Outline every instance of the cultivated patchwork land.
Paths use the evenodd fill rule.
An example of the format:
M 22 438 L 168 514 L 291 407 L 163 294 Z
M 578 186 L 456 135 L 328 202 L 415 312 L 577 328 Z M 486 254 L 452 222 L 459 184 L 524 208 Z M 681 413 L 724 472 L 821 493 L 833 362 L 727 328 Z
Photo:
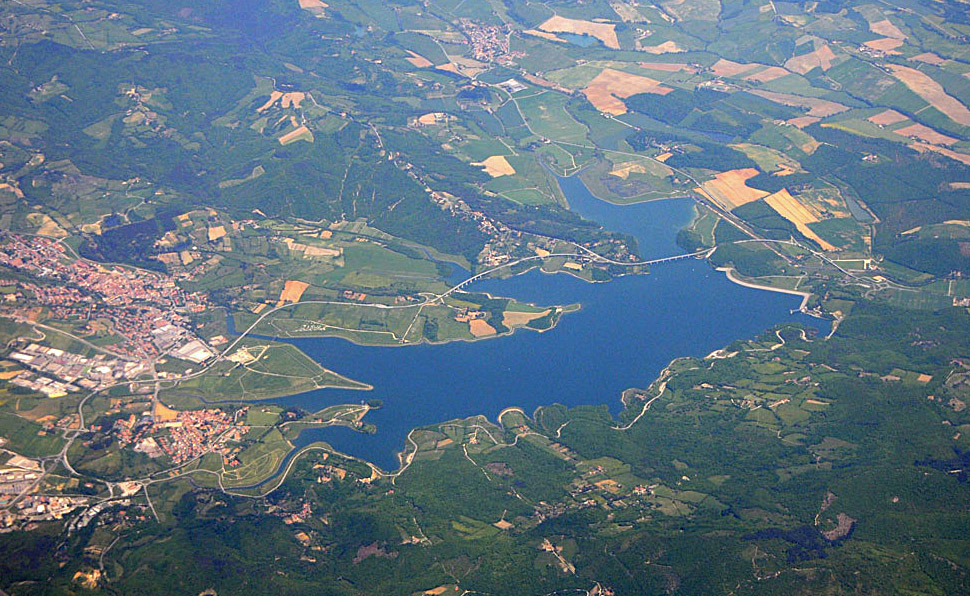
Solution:
M 968 6 L 956 0 L 779 2 L 503 0 L 246 0 L 180 4 L 121 0 L 0 3 L 0 591 L 6 593 L 237 593 L 432 594 L 962 593 L 970 583 L 966 527 L 970 381 L 970 54 Z M 410 432 L 397 470 L 386 470 L 312 438 L 319 429 L 380 435 L 380 402 L 337 361 L 317 363 L 288 340 L 329 336 L 404 351 L 422 343 L 551 341 L 581 306 L 479 293 L 472 283 L 540 270 L 602 283 L 665 266 L 631 237 L 570 211 L 559 177 L 574 175 L 600 200 L 623 204 L 672 199 L 693 201 L 694 220 L 677 235 L 681 259 L 700 257 L 740 284 L 800 295 L 800 310 L 826 321 L 831 333 L 789 324 L 701 357 L 674 359 L 649 386 L 590 398 L 582 408 L 554 405 L 429 424 Z M 326 388 L 356 390 L 326 408 L 279 405 Z

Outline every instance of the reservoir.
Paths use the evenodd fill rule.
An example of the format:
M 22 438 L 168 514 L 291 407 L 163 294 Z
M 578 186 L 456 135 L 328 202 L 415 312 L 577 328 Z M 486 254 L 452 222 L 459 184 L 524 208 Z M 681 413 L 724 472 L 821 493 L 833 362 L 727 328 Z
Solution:
M 276 400 L 312 411 L 334 404 L 381 399 L 384 407 L 369 413 L 365 420 L 377 426 L 377 434 L 362 434 L 343 427 L 305 430 L 296 444 L 300 445 L 323 439 L 342 452 L 366 459 L 389 471 L 398 468 L 397 455 L 404 447 L 410 429 L 482 413 L 492 421 L 502 409 L 516 405 L 530 414 L 539 406 L 559 403 L 568 406 L 606 404 L 615 415 L 621 408 L 621 392 L 630 387 L 647 387 L 672 359 L 683 356 L 703 356 L 735 340 L 750 338 L 777 324 L 791 321 L 827 329 L 829 324 L 795 312 L 800 297 L 736 286 L 704 261 L 689 259 L 654 266 L 649 275 L 628 276 L 595 285 L 564 274 L 550 275 L 535 271 L 507 280 L 482 280 L 467 288 L 544 305 L 581 303 L 581 311 L 564 315 L 555 328 L 543 333 L 522 329 L 509 336 L 481 341 L 399 347 L 367 347 L 337 338 L 286 339 L 327 368 L 375 387 L 369 392 L 323 389 Z M 676 232 L 692 219 L 692 202 L 686 198 L 625 206 L 611 205 L 592 196 L 577 176 L 559 181 L 573 211 L 601 223 L 608 229 L 636 236 L 643 259 L 682 254 L 675 242 Z

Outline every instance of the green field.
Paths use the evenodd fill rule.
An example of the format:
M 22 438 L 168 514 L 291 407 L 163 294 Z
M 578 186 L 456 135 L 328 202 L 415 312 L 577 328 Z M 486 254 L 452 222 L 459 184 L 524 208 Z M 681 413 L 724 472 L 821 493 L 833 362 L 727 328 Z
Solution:
M 541 137 L 554 141 L 577 143 L 583 143 L 586 139 L 587 129 L 570 115 L 566 107 L 568 99 L 557 93 L 549 91 L 538 91 L 531 95 L 514 99 L 532 131 Z

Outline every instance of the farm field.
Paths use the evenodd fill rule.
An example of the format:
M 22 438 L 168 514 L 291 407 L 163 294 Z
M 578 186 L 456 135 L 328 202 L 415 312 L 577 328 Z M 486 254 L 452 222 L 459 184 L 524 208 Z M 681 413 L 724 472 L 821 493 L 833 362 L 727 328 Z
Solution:
M 598 23 L 555 16 L 539 25 L 538 29 L 551 33 L 570 33 L 580 35 L 588 35 L 594 37 L 603 43 L 607 48 L 616 49 L 620 48 L 615 29 L 615 24 Z
M 760 199 L 768 195 L 769 193 L 747 186 L 746 181 L 759 173 L 755 168 L 745 168 L 720 173 L 715 175 L 714 179 L 703 183 L 702 188 L 726 209 L 731 210 L 735 208 Z
M 587 133 L 586 127 L 581 124 L 568 112 L 567 107 L 568 100 L 561 95 L 548 91 L 542 91 L 530 96 L 515 100 L 527 123 L 537 135 L 551 140 L 574 143 L 581 143 L 585 141 Z
M 970 20 L 960 0 L 757 2 L 734 0 L 432 0 L 214 0 L 190 3 L 34 0 L 5 3 L 0 31 L 0 594 L 242 594 L 735 594 L 964 593 L 970 584 L 968 467 L 970 459 Z M 537 300 L 543 294 L 583 302 L 565 305 Z
M 624 72 L 611 69 L 605 69 L 583 89 L 583 93 L 596 108 L 606 113 L 614 115 L 621 115 L 627 112 L 626 104 L 616 98 L 625 98 L 640 93 L 654 93 L 662 96 L 673 90 L 650 78 L 633 75 Z
M 794 224 L 800 233 L 814 241 L 824 250 L 829 251 L 836 250 L 835 246 L 818 236 L 808 225 L 819 221 L 816 215 L 794 198 L 787 190 L 783 189 L 764 198 L 764 201 L 783 217 Z
M 947 93 L 940 84 L 924 73 L 916 69 L 900 65 L 890 65 L 889 67 L 895 77 L 901 81 L 911 90 L 956 123 L 963 126 L 970 126 L 970 112 L 965 105 Z

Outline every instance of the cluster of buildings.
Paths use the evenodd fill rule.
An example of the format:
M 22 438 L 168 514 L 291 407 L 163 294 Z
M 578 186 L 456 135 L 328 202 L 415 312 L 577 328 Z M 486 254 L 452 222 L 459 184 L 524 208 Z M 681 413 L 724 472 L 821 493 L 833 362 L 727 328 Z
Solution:
M 18 501 L 11 509 L 0 512 L 0 533 L 18 530 L 32 530 L 37 522 L 59 520 L 72 511 L 87 504 L 87 499 L 82 497 L 54 496 L 30 494 Z M 0 493 L 0 504 L 13 495 Z
M 237 422 L 235 415 L 216 409 L 205 409 L 189 411 L 167 411 L 166 415 L 140 421 L 134 416 L 116 421 L 112 431 L 121 445 L 135 444 L 134 449 L 151 457 L 166 455 L 177 465 L 198 457 L 208 452 L 216 452 L 222 455 L 227 466 L 232 467 L 239 465 L 238 455 L 242 448 L 238 443 L 250 428 L 241 421 Z
M 132 380 L 143 374 L 151 371 L 145 362 L 137 362 L 113 358 L 101 353 L 90 358 L 78 354 L 33 343 L 9 354 L 10 359 L 30 369 L 34 374 L 21 374 L 10 380 L 13 384 L 39 391 L 51 397 L 59 397 L 81 389 L 94 390 L 103 388 L 123 380 Z
M 16 280 L 10 282 L 33 297 L 29 301 L 20 296 L 0 303 L 0 314 L 20 320 L 36 320 L 38 306 L 47 307 L 52 318 L 86 324 L 86 330 L 92 333 L 107 331 L 125 339 L 112 347 L 112 352 L 135 359 L 151 358 L 167 351 L 179 358 L 195 363 L 202 363 L 215 356 L 214 352 L 190 331 L 186 314 L 205 310 L 205 297 L 183 291 L 170 276 L 133 269 L 95 265 L 68 255 L 63 245 L 44 237 L 25 237 L 0 231 L 0 264 L 52 281 L 48 284 Z
M 0 533 L 21 529 L 32 529 L 31 524 L 42 521 L 62 519 L 66 514 L 87 503 L 87 499 L 79 497 L 53 496 L 32 493 L 42 472 L 39 462 L 16 455 L 0 468 L 0 509 Z
M 0 231 L 0 265 L 27 272 L 41 278 L 57 279 L 63 285 L 73 286 L 85 294 L 93 294 L 106 304 L 114 306 L 127 306 L 143 303 L 149 303 L 164 307 L 192 312 L 200 312 L 205 309 L 205 301 L 201 295 L 188 293 L 178 287 L 174 279 L 164 275 L 124 267 L 96 265 L 68 255 L 63 244 L 45 237 L 25 236 Z
M 459 22 L 459 27 L 467 37 L 472 48 L 474 59 L 488 63 L 495 62 L 504 66 L 513 66 L 516 58 L 525 57 L 525 52 L 510 52 L 510 42 L 511 30 L 510 26 L 485 25 L 463 17 Z

